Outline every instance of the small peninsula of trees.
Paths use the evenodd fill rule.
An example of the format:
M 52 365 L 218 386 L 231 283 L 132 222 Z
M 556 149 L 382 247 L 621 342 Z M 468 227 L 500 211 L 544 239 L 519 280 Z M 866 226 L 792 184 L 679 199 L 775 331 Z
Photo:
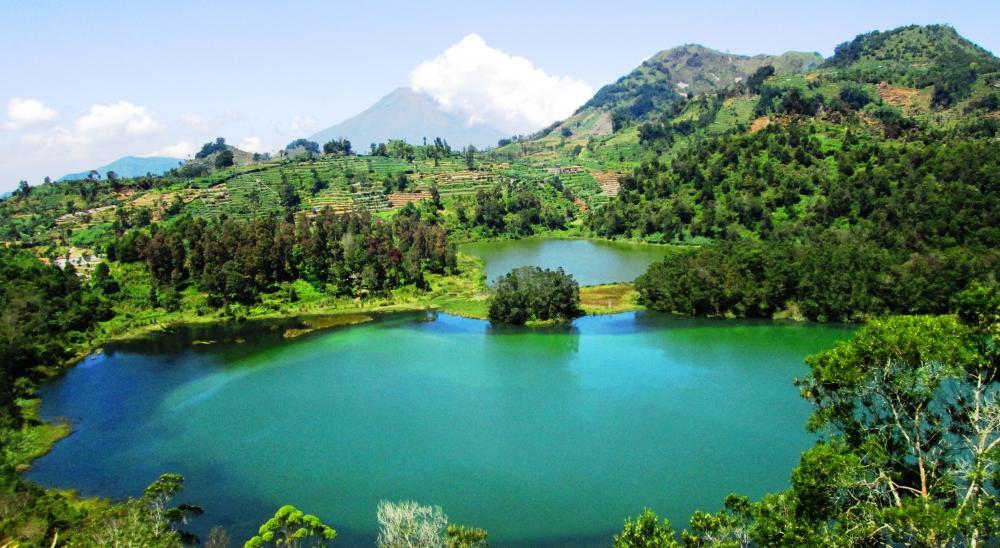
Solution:
M 496 282 L 489 304 L 488 316 L 491 322 L 505 324 L 522 325 L 528 322 L 551 322 L 560 323 L 567 322 L 582 315 L 580 307 L 579 286 L 577 282 L 560 268 L 555 270 L 543 269 L 536 266 L 527 266 L 514 269 Z

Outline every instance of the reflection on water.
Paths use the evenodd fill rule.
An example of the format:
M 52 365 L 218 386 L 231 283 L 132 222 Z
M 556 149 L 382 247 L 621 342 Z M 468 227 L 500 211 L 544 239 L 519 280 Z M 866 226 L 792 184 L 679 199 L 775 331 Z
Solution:
M 584 239 L 578 240 L 521 239 L 521 240 L 471 243 L 460 246 L 460 251 L 480 257 L 485 260 L 487 280 L 491 283 L 514 268 L 524 266 L 538 266 L 551 269 L 562 268 L 576 279 L 582 286 L 620 282 L 630 282 L 645 271 L 651 263 L 666 256 L 667 248 L 659 245 Z
M 810 410 L 790 382 L 805 371 L 801 358 L 851 334 L 842 327 L 680 318 L 648 313 L 580 318 L 570 326 L 543 328 L 492 328 L 488 323 L 440 314 L 389 314 L 362 325 L 317 332 L 289 341 L 281 335 L 295 320 L 179 329 L 145 341 L 118 345 L 75 368 L 43 391 L 45 417 L 67 416 L 75 422 L 76 433 L 60 443 L 29 472 L 30 478 L 46 485 L 79 489 L 83 495 L 136 496 L 162 472 L 179 472 L 187 477 L 183 501 L 203 505 L 208 512 L 192 526 L 203 533 L 216 523 L 226 526 L 237 540 L 247 538 L 278 506 L 289 503 L 317 514 L 337 528 L 339 545 L 371 545 L 376 528 L 375 509 L 381 499 L 411 499 L 442 506 L 453 521 L 487 528 L 493 545 L 605 545 L 624 519 L 648 506 L 682 524 L 695 508 L 714 510 L 732 490 L 754 496 L 784 487 L 800 452 L 813 442 L 802 426 Z M 236 341 L 246 341 L 191 346 L 193 341 Z

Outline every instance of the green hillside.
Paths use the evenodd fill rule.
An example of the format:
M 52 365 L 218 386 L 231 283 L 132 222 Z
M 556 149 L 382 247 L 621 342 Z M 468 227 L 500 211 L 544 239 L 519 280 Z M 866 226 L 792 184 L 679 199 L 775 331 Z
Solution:
M 671 112 L 687 97 L 740 88 L 758 68 L 772 65 L 778 74 L 795 74 L 818 65 L 823 59 L 817 53 L 790 52 L 777 56 L 758 55 L 751 57 L 720 52 L 698 45 L 686 45 L 659 52 L 652 56 L 631 72 L 614 83 L 603 87 L 568 120 L 559 126 L 576 132 L 597 133 L 608 130 L 606 125 L 596 129 L 588 124 L 598 114 L 621 120 L 643 120 L 655 118 Z
M 876 31 L 858 36 L 854 40 L 838 45 L 834 55 L 823 64 L 823 68 L 833 69 L 835 78 L 875 84 L 882 82 L 919 89 L 933 87 L 932 103 L 936 106 L 949 106 L 967 97 L 979 79 L 987 79 L 995 83 L 1000 76 L 1000 59 L 989 52 L 959 35 L 954 28 L 944 25 L 908 26 L 885 32 Z

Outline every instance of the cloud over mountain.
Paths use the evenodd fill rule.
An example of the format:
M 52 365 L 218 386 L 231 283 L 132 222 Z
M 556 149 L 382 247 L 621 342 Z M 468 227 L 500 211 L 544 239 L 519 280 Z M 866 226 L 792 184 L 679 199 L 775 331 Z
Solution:
M 464 115 L 470 124 L 484 123 L 512 133 L 533 131 L 572 114 L 574 110 L 592 96 L 593 88 L 585 82 L 566 76 L 549 75 L 526 58 L 511 55 L 490 46 L 478 34 L 470 34 L 435 58 L 420 64 L 411 72 L 411 86 L 415 91 L 429 94 L 447 110 Z

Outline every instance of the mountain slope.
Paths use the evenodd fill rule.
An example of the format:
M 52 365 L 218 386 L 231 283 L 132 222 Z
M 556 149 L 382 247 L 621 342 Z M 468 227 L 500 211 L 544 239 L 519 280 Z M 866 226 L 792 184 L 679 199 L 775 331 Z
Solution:
M 747 56 L 724 53 L 698 45 L 686 45 L 662 51 L 652 56 L 631 72 L 614 83 L 603 87 L 569 119 L 560 125 L 574 131 L 596 134 L 610 133 L 612 116 L 617 116 L 629 119 L 645 119 L 662 115 L 680 102 L 687 94 L 700 95 L 732 88 L 743 82 L 758 69 L 767 65 L 773 66 L 777 74 L 797 73 L 819 65 L 824 59 L 817 53 L 791 52 L 776 56 L 761 55 Z
M 834 55 L 823 64 L 823 68 L 830 69 L 838 78 L 867 83 L 885 83 L 921 89 L 934 86 L 934 106 L 948 106 L 968 95 L 977 79 L 987 74 L 1000 72 L 1000 60 L 988 51 L 959 35 L 954 28 L 944 25 L 918 26 L 914 25 L 883 32 L 875 31 L 861 35 L 836 47 Z
M 114 171 L 119 177 L 126 178 L 141 176 L 150 173 L 154 175 L 161 175 L 170 170 L 177 167 L 181 163 L 181 159 L 166 157 L 141 157 L 127 156 L 95 169 L 103 179 L 108 171 Z M 86 179 L 90 171 L 67 174 L 57 180 L 64 181 Z
M 496 129 L 482 124 L 469 126 L 461 116 L 445 111 L 429 96 L 415 92 L 408 88 L 398 88 L 364 111 L 338 124 L 312 135 L 309 139 L 322 144 L 333 139 L 348 138 L 356 150 L 365 151 L 370 143 L 384 142 L 390 139 L 403 139 L 412 144 L 421 144 L 424 138 L 430 141 L 437 137 L 445 138 L 454 148 L 471 144 L 481 148 L 495 145 L 505 134 Z

